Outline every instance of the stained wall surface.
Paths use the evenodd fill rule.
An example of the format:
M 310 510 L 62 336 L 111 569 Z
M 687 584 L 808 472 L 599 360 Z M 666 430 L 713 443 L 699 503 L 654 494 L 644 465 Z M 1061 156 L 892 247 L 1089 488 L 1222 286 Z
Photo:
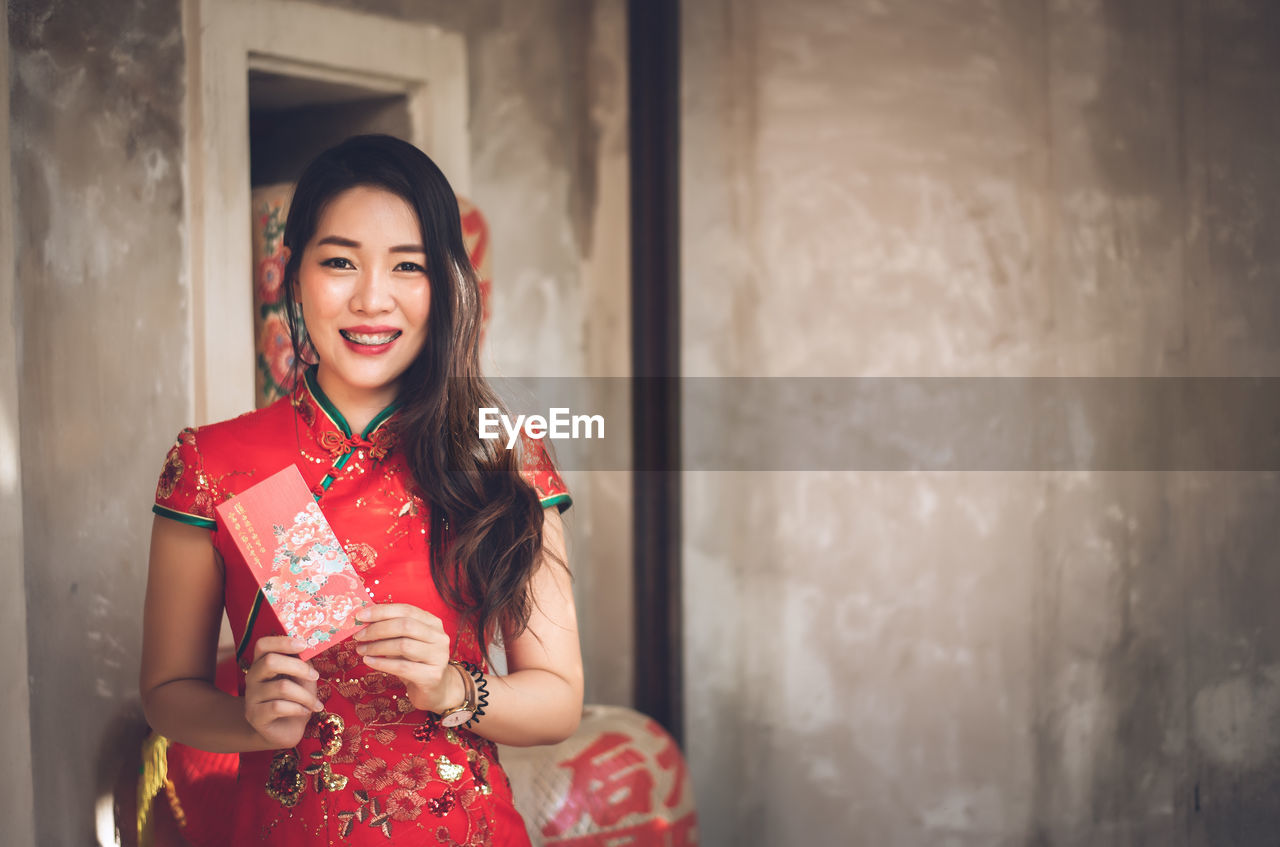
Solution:
M 1158 376 L 1275 375 L 1280 364 L 1280 303 L 1273 232 L 1280 221 L 1280 13 L 1270 2 L 1016 2 L 886 3 L 875 0 L 716 0 L 682 4 L 683 366 L 691 376 Z M 685 475 L 686 739 L 706 845 L 1239 845 L 1272 843 L 1280 812 L 1272 791 L 1280 772 L 1280 627 L 1274 614 L 1277 478 L 1266 472 L 1028 472 L 696 472 Z M 718 426 L 732 440 L 735 418 L 685 425 Z
M 95 837 L 94 804 L 114 783 L 121 750 L 140 739 L 124 727 L 136 721 L 140 615 L 157 461 L 189 408 L 189 298 L 184 277 L 182 116 L 184 63 L 178 4 L 168 0 L 88 4 L 10 3 L 12 168 L 19 328 L 21 443 L 31 729 L 37 843 L 86 844 Z
M 138 740 L 137 676 L 151 501 L 163 456 L 193 407 L 188 205 L 200 202 L 184 193 L 185 71 L 187 59 L 180 0 L 13 0 L 7 4 L 10 48 L 17 391 L 21 420 L 22 537 L 4 534 L 6 550 L 23 543 L 28 624 L 6 620 L 13 643 L 29 645 L 31 737 L 37 844 L 95 843 L 95 804 L 118 775 L 113 768 Z M 527 4 L 505 0 L 482 3 L 341 2 L 346 8 L 434 23 L 466 34 L 469 56 L 473 194 L 493 229 L 495 289 L 490 341 L 494 370 L 511 375 L 626 374 L 626 259 L 625 53 L 621 2 Z M 630 696 L 629 665 L 614 658 L 630 653 L 628 487 L 624 478 L 582 473 L 568 478 L 579 498 L 571 524 L 591 700 L 626 704 Z

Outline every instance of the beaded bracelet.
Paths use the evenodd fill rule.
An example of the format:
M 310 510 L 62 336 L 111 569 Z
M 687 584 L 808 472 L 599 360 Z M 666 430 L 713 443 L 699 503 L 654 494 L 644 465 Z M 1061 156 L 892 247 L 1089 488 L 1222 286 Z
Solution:
M 488 705 L 487 679 L 481 669 L 475 665 L 464 661 L 457 662 L 471 675 L 475 681 L 477 696 L 473 701 L 475 710 L 471 719 L 464 725 L 469 727 L 480 719 L 485 713 L 484 707 Z

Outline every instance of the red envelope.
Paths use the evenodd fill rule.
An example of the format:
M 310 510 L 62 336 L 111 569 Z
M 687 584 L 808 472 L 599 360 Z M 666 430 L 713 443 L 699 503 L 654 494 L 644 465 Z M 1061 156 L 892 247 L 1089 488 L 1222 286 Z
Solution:
M 367 590 L 295 465 L 291 465 L 216 507 L 218 512 L 259 583 L 270 606 L 288 634 L 305 641 L 308 646 L 297 655 L 305 661 L 364 628 L 353 619 L 356 611 L 371 604 Z

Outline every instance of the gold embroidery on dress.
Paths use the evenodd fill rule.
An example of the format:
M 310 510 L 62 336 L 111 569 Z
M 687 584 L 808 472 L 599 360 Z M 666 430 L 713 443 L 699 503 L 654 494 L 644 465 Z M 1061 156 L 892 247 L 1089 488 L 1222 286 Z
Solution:
M 488 778 L 491 773 L 497 778 L 495 745 L 469 731 L 441 728 L 436 717 L 413 708 L 401 679 L 365 667 L 352 642 L 344 642 L 311 659 L 321 677 L 316 690 L 322 700 L 340 694 L 355 712 L 340 721 L 324 712 L 311 721 L 305 736 L 318 742 L 305 771 L 322 801 L 334 804 L 329 813 L 341 838 L 350 838 L 357 827 L 367 826 L 390 838 L 424 841 L 455 847 L 491 844 L 493 827 L 486 797 L 493 794 Z M 468 645 L 478 648 L 473 631 L 464 626 L 457 636 L 459 656 L 479 658 Z M 456 760 L 438 747 L 448 741 L 463 753 Z M 407 750 L 400 742 L 408 735 L 423 745 L 418 751 Z M 334 768 L 348 767 L 346 776 L 335 772 Z
M 156 494 L 157 498 L 163 500 L 171 497 L 185 470 L 185 464 L 179 455 L 179 449 L 176 445 L 168 455 L 165 466 L 159 481 Z

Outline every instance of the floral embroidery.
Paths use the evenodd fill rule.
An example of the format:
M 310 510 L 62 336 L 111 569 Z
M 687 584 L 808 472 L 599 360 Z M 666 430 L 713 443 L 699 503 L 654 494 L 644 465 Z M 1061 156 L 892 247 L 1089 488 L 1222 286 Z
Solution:
M 407 788 L 401 788 L 392 792 L 387 799 L 387 812 L 393 820 L 408 821 L 417 818 L 421 812 L 422 808 L 428 801 L 415 791 Z
M 335 811 L 343 837 L 349 837 L 357 824 L 366 824 L 388 835 L 393 825 L 420 821 L 424 807 L 432 818 L 453 821 L 459 812 L 465 816 L 465 836 L 460 843 L 450 833 L 456 822 L 445 828 L 442 844 L 488 845 L 493 837 L 480 801 L 493 793 L 487 778 L 497 747 L 470 732 L 459 733 L 441 728 L 435 716 L 413 710 L 403 693 L 403 684 L 388 675 L 370 671 L 362 675 L 333 680 L 335 688 L 352 690 L 349 698 L 357 720 L 348 719 L 340 753 L 332 758 L 335 763 L 345 760 L 354 763 L 353 777 L 361 786 L 352 793 L 358 804 L 356 808 Z M 425 745 L 422 752 L 372 753 L 370 748 L 375 742 L 391 751 L 402 750 L 395 739 L 404 731 Z M 453 744 L 464 752 L 467 760 L 462 765 L 426 746 L 432 742 Z M 347 662 L 341 645 L 322 655 L 322 664 L 336 669 Z M 375 691 L 395 692 L 391 697 Z
M 213 498 L 208 491 L 201 489 L 196 494 L 193 503 L 192 513 L 201 516 L 213 518 L 215 505 Z
M 345 641 L 336 647 L 325 651 L 312 658 L 313 667 L 324 677 L 339 677 L 352 671 L 361 664 L 361 657 L 355 651 L 355 644 L 350 641 Z
M 273 758 L 267 783 L 265 789 L 268 795 L 287 807 L 292 807 L 297 803 L 305 786 L 305 779 L 298 769 L 298 755 L 296 750 L 281 751 Z
M 156 497 L 162 500 L 172 497 L 176 486 L 180 480 L 185 469 L 185 464 L 179 454 L 179 446 L 175 445 L 170 451 L 157 486 Z
M 393 723 L 399 716 L 399 712 L 391 698 L 384 696 L 376 696 L 371 699 L 355 704 L 356 717 L 364 723 Z
M 340 836 L 346 839 L 350 837 L 356 821 L 357 812 L 345 810 L 337 813 L 338 819 L 342 822 L 342 826 L 340 830 Z
M 200 464 L 200 458 L 196 445 L 196 430 L 189 427 L 182 430 L 166 457 L 165 465 L 157 483 L 156 501 L 160 506 L 215 521 L 214 505 L 216 500 L 211 496 L 211 484 Z
M 334 762 L 348 764 L 355 762 L 359 752 L 362 733 L 362 729 L 358 726 L 352 726 L 347 728 L 343 735 L 341 751 L 332 757 Z
M 356 790 L 354 795 L 359 804 L 357 811 L 340 811 L 337 816 L 344 823 L 341 831 L 342 837 L 349 837 L 354 826 L 355 822 L 368 822 L 371 827 L 381 830 L 386 837 L 391 837 L 391 815 L 388 809 L 382 806 L 380 798 L 372 797 L 365 790 Z
M 364 691 L 370 694 L 380 694 L 393 689 L 400 690 L 404 688 L 403 683 L 388 674 L 374 671 L 366 674 L 360 678 L 359 682 Z
M 382 791 L 390 787 L 394 781 L 386 761 L 378 757 L 371 757 L 357 765 L 354 771 L 356 778 L 362 783 L 375 791 Z
M 426 786 L 431 778 L 431 761 L 416 755 L 410 755 L 397 763 L 392 769 L 392 777 L 398 784 L 404 788 L 417 790 Z

